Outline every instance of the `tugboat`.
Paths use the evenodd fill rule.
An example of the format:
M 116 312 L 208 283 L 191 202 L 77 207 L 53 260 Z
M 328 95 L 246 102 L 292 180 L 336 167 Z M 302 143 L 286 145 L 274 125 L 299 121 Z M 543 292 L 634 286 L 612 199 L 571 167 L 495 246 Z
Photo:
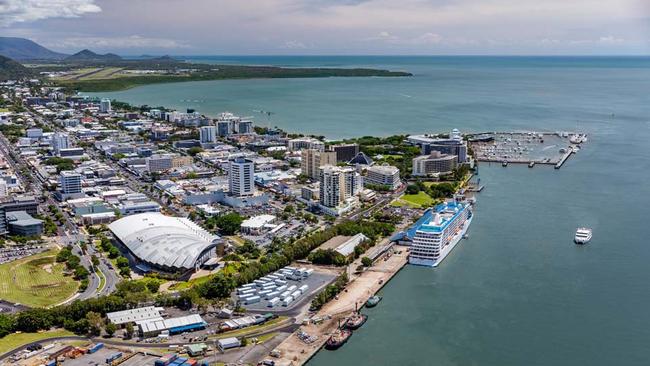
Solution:
M 330 350 L 335 350 L 339 348 L 345 344 L 352 335 L 352 331 L 347 329 L 342 329 L 338 328 L 330 337 L 325 344 L 325 349 Z
M 367 301 L 365 305 L 369 308 L 376 306 L 382 299 L 382 297 L 378 296 L 371 296 Z
M 347 319 L 344 325 L 345 328 L 349 330 L 355 330 L 359 328 L 367 321 L 368 317 L 367 315 L 359 313 L 360 312 L 355 312 L 352 316 Z

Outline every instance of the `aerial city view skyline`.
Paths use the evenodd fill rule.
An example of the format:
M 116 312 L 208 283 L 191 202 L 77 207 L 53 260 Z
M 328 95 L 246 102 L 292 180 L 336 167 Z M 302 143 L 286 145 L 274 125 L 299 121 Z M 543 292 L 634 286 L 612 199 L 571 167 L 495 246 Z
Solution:
M 647 237 L 650 118 L 650 4 L 640 0 L 524 1 L 265 0 L 253 3 L 230 1 L 0 0 L 0 365 L 396 365 L 646 365 L 650 356 L 650 302 Z

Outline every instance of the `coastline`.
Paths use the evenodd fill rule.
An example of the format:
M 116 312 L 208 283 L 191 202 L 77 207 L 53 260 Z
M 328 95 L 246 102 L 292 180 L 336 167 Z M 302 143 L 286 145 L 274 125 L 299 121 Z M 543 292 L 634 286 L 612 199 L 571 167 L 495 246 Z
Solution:
M 340 293 L 338 298 L 327 303 L 315 316 L 326 320 L 319 324 L 308 324 L 301 327 L 303 331 L 311 336 L 318 336 L 317 341 L 311 344 L 304 344 L 294 333 L 275 348 L 280 354 L 279 358 L 275 359 L 277 365 L 281 366 L 296 365 L 304 365 L 322 349 L 329 336 L 337 327 L 339 323 L 350 315 L 358 304 L 364 305 L 367 300 L 379 291 L 398 273 L 403 269 L 408 262 L 408 256 L 407 247 L 395 245 L 392 255 L 386 260 L 379 258 L 373 266 L 350 280 L 345 291 Z

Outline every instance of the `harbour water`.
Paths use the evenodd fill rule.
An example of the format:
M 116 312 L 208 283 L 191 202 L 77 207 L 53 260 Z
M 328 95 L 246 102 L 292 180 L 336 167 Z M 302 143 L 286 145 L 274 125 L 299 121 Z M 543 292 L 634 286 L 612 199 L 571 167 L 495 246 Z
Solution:
M 309 365 L 647 365 L 650 359 L 650 264 L 650 226 L 646 222 L 650 214 L 650 59 L 638 58 L 385 58 L 286 58 L 253 60 L 232 58 L 231 62 L 272 64 L 382 67 L 415 72 L 412 78 L 261 80 L 225 81 L 156 85 L 100 95 L 140 104 L 192 107 L 209 114 L 227 110 L 250 116 L 254 108 L 275 111 L 272 123 L 288 130 L 315 133 L 329 138 L 447 130 L 454 127 L 467 131 L 504 130 L 581 130 L 589 134 L 589 142 L 558 171 L 549 166 L 481 165 L 479 175 L 486 187 L 479 195 L 469 239 L 462 241 L 437 269 L 406 266 L 382 291 L 383 300 L 376 308 L 364 310 L 371 317 L 339 351 L 318 353 Z M 586 246 L 576 246 L 571 241 L 578 226 L 592 227 L 595 238 Z

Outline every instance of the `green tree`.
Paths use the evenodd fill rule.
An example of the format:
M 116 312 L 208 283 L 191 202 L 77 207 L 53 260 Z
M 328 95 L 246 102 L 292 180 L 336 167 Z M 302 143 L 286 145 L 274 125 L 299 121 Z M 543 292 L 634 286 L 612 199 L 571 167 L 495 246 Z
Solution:
M 125 330 L 126 334 L 126 338 L 130 339 L 131 338 L 133 337 L 134 333 L 134 328 L 133 324 L 129 322 L 129 323 L 126 324 Z
M 364 267 L 368 267 L 372 266 L 373 262 L 369 257 L 363 257 L 361 260 L 362 263 Z
M 112 337 L 117 329 L 116 325 L 111 322 L 109 322 L 105 327 L 104 329 L 106 333 L 109 337 Z
M 224 235 L 232 235 L 236 233 L 240 229 L 243 218 L 238 214 L 234 212 L 217 217 L 215 222 L 220 231 Z

